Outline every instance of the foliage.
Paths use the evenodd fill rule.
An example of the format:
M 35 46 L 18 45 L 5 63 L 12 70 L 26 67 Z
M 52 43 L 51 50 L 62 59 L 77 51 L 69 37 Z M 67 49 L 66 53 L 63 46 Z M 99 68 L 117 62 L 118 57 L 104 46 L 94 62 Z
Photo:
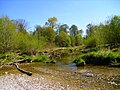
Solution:
M 45 30 L 45 37 L 47 38 L 48 42 L 53 42 L 55 39 L 55 34 L 54 30 L 50 27 L 47 27 Z
M 84 45 L 87 47 L 95 47 L 96 45 L 96 41 L 94 36 L 87 36 L 84 40 L 83 38 Z
M 16 53 L 12 52 L 8 52 L 4 54 L 2 54 L 0 55 L 0 59 L 3 59 L 1 61 L 1 65 L 8 64 L 6 63 L 14 62 L 21 59 L 22 56 L 20 56 Z
M 42 62 L 48 60 L 48 57 L 44 56 L 35 56 L 33 59 L 34 62 Z
M 75 37 L 74 36 L 70 36 L 71 42 L 71 46 L 73 46 L 74 47 L 76 43 Z
M 19 50 L 22 52 L 29 52 L 33 53 L 30 55 L 33 55 L 35 50 L 38 51 L 45 48 L 49 48 L 58 46 L 61 47 L 77 46 L 84 45 L 87 47 L 91 47 L 96 48 L 96 47 L 101 49 L 106 48 L 112 49 L 114 48 L 118 48 L 120 45 L 120 16 L 113 16 L 104 23 L 105 24 L 101 23 L 98 25 L 88 24 L 87 27 L 87 33 L 86 38 L 85 36 L 83 40 L 82 34 L 83 32 L 82 30 L 78 30 L 78 27 L 75 25 L 73 25 L 69 28 L 70 27 L 66 24 L 59 24 L 59 25 L 55 22 L 57 22 L 57 18 L 55 17 L 49 18 L 45 25 L 43 26 L 38 25 L 35 27 L 35 31 L 30 33 L 28 32 L 27 31 L 28 24 L 27 24 L 25 20 L 21 19 L 15 20 L 11 20 L 7 17 L 1 17 L 0 20 L 0 53 L 11 52 L 16 52 L 14 51 Z M 56 35 L 56 30 L 58 30 L 58 32 Z M 113 50 L 114 52 L 117 50 Z M 69 33 L 68 31 L 69 30 Z
M 24 60 L 36 62 L 43 62 L 47 60 L 48 60 L 50 59 L 46 56 L 42 56 L 36 55 L 34 56 L 26 56 L 25 55 Z
M 107 20 L 105 24 L 100 23 L 99 25 L 93 25 L 91 24 L 87 25 L 87 37 L 85 38 L 85 42 L 84 44 L 88 46 L 105 46 L 107 44 L 111 47 L 109 48 L 114 48 L 119 46 L 120 44 L 120 17 L 118 16 L 113 16 L 113 17 L 108 20 Z M 93 42 L 95 45 L 92 45 Z
M 100 51 L 98 52 L 93 52 L 86 54 L 80 56 L 73 61 L 76 63 L 77 63 L 81 60 L 83 60 L 87 63 L 86 64 L 101 65 L 109 65 L 113 63 L 114 62 L 120 63 L 120 52 L 116 52 L 104 51 Z
M 48 18 L 48 22 L 46 22 L 46 26 L 49 26 L 53 28 L 53 30 L 56 26 L 57 18 L 55 17 L 50 17 L 52 18 Z
M 16 19 L 18 20 L 13 20 L 13 23 L 17 26 L 17 30 L 18 32 L 27 33 L 27 31 L 26 31 L 28 27 L 28 23 L 23 19 Z
M 75 35 L 79 34 L 78 27 L 76 25 L 72 25 L 69 30 L 70 30 L 70 35 L 73 36 L 77 36 Z
M 62 47 L 67 47 L 71 45 L 71 40 L 67 33 L 66 33 L 63 31 L 62 30 L 58 36 L 57 36 L 55 41 L 56 43 L 56 45 L 58 45 Z
M 78 35 L 75 36 L 75 45 L 78 46 L 82 44 L 82 36 L 78 34 Z
M 48 42 L 52 43 L 55 39 L 55 33 L 53 29 L 49 26 L 50 27 L 43 27 L 43 28 L 39 26 L 36 26 L 36 32 L 35 30 L 34 34 L 37 35 L 39 41 L 40 39 L 40 37 L 43 36 L 46 40 Z
M 3 53 L 12 49 L 14 49 L 15 44 L 14 41 L 16 40 L 13 40 L 17 37 L 15 37 L 16 33 L 15 28 L 16 30 L 16 26 L 11 22 L 13 21 L 10 21 L 8 17 L 2 17 L 4 18 L 0 18 L 0 52 L 4 52 Z
M 6 57 L 6 55 L 4 54 L 0 54 L 0 59 L 5 59 Z
M 85 60 L 80 57 L 77 57 L 73 62 L 74 64 L 75 62 L 77 66 L 78 65 L 83 62 L 85 62 Z
M 60 25 L 59 30 L 59 34 L 62 30 L 63 31 L 67 33 L 69 32 L 67 31 L 69 28 L 70 27 L 66 24 L 61 24 L 63 25 Z

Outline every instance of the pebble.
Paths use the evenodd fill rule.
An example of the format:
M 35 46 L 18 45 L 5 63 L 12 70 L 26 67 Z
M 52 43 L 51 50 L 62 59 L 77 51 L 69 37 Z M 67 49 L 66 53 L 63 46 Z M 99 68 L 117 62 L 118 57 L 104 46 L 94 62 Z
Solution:
M 5 74 L 8 74 L 8 72 L 5 72 Z
M 111 81 L 112 82 L 107 82 L 113 85 L 118 85 L 116 83 Z

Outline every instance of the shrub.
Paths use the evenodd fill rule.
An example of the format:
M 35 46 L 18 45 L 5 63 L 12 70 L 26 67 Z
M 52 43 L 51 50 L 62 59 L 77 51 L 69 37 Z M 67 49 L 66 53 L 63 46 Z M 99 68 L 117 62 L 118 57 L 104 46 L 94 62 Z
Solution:
M 78 64 L 77 65 L 83 62 L 86 62 L 84 61 L 86 60 L 82 59 L 81 55 L 80 57 L 78 57 L 72 62 L 74 63 Z
M 42 62 L 48 60 L 48 57 L 44 56 L 37 56 L 32 60 L 35 62 Z
M 29 62 L 30 62 L 34 59 L 33 58 L 32 56 L 24 56 L 24 58 L 23 59 Z
M 5 59 L 6 57 L 6 55 L 5 54 L 1 54 L 0 57 L 0 59 Z
M 73 61 L 78 64 L 80 62 L 82 61 L 80 60 L 84 60 L 86 64 L 100 65 L 109 65 L 115 61 L 119 63 L 120 63 L 120 52 L 115 52 L 105 51 L 102 51 L 98 52 L 93 52 L 86 54 L 80 56 Z

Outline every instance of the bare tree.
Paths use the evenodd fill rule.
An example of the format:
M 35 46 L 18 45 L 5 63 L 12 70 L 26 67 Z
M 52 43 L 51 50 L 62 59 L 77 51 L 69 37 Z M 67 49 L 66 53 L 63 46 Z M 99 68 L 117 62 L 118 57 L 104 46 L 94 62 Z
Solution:
M 16 19 L 18 20 L 13 20 L 13 21 L 17 26 L 17 31 L 20 32 L 27 32 L 25 31 L 29 29 L 28 25 L 28 21 L 27 23 L 24 19 Z

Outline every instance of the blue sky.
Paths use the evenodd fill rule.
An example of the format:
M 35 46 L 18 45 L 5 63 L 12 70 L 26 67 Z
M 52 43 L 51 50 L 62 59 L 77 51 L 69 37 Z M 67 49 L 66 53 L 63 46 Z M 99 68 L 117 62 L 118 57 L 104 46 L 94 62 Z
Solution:
M 6 15 L 11 19 L 25 19 L 28 23 L 29 21 L 29 27 L 31 27 L 30 31 L 31 30 L 34 31 L 34 26 L 37 25 L 44 25 L 48 18 L 53 16 L 57 17 L 59 23 L 63 24 L 64 23 L 68 24 L 70 26 L 73 24 L 77 25 L 79 28 L 84 30 L 86 29 L 86 25 L 90 23 L 94 24 L 98 24 L 101 22 L 103 22 L 108 19 L 108 16 L 116 15 L 120 15 L 120 0 L 0 0 L 0 16 L 2 16 Z

